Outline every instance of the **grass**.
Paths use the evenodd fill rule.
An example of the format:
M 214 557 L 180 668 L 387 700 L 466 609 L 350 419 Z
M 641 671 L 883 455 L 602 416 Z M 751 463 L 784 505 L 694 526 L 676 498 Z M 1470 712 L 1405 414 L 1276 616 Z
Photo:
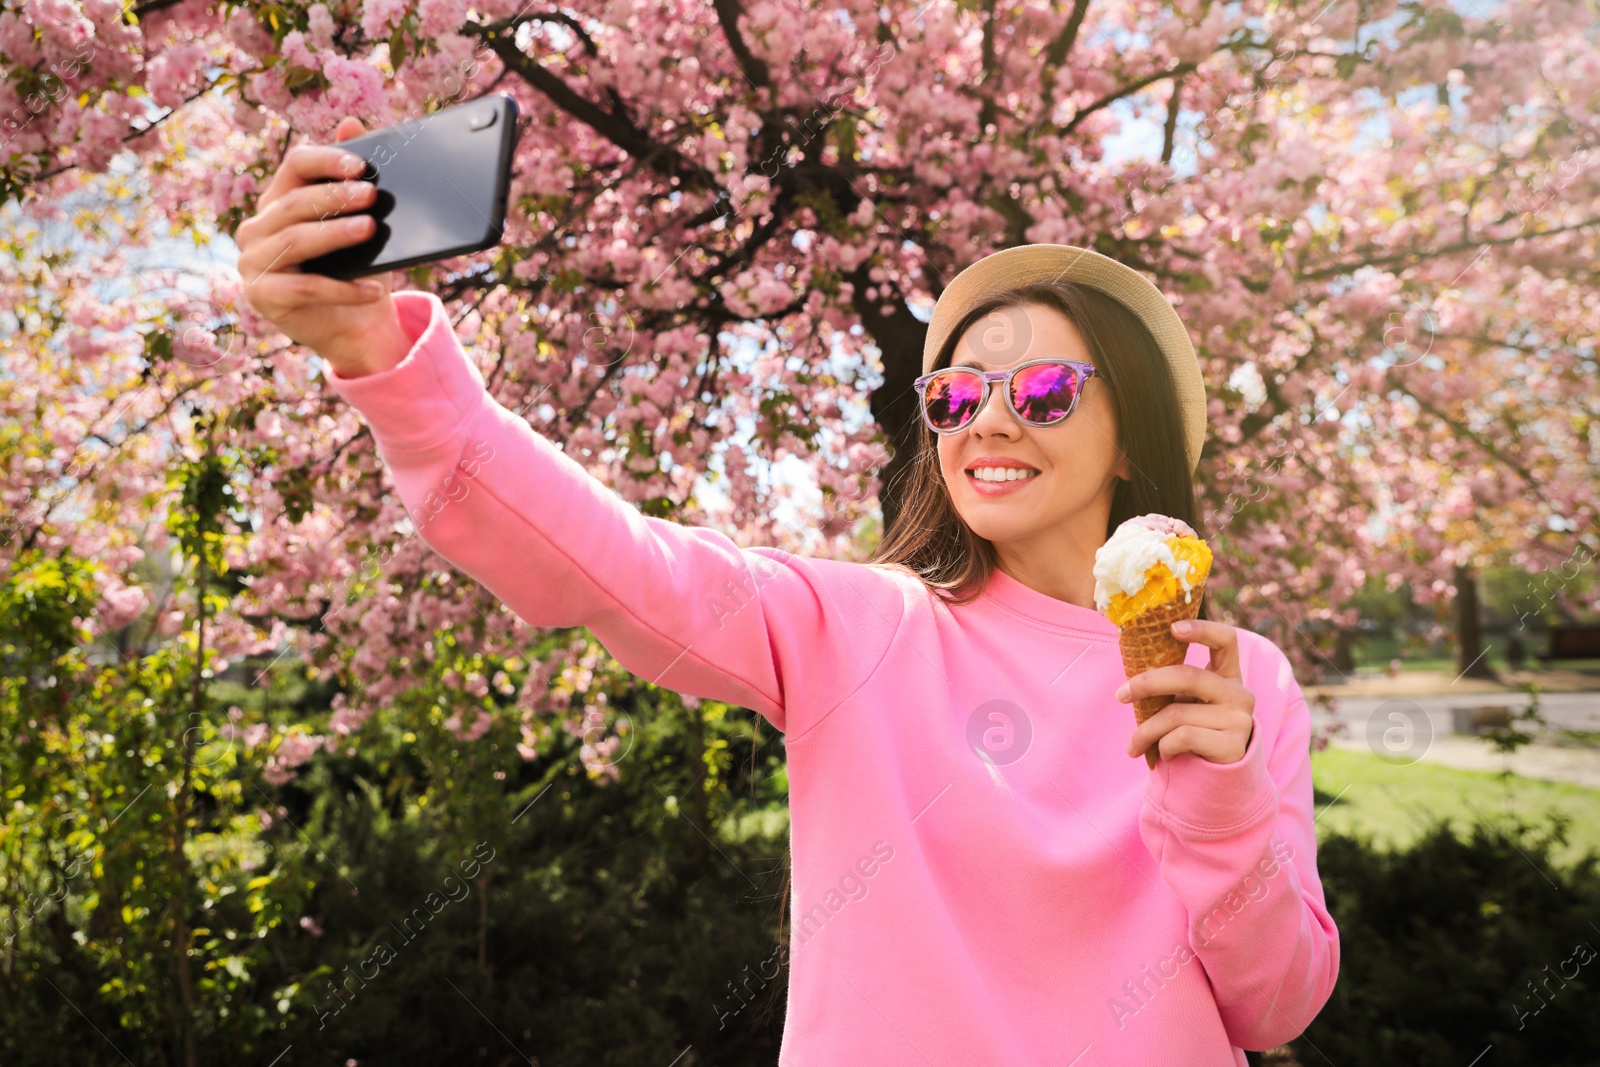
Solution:
M 1409 846 L 1435 817 L 1448 820 L 1459 835 L 1477 821 L 1500 827 L 1508 810 L 1533 823 L 1545 822 L 1549 810 L 1558 810 L 1570 816 L 1566 846 L 1552 852 L 1555 863 L 1568 867 L 1590 849 L 1600 855 L 1600 791 L 1568 783 L 1510 777 L 1509 799 L 1499 775 L 1421 762 L 1408 765 L 1395 764 L 1366 753 L 1331 747 L 1312 756 L 1318 838 L 1334 831 L 1370 837 L 1377 847 L 1396 849 Z

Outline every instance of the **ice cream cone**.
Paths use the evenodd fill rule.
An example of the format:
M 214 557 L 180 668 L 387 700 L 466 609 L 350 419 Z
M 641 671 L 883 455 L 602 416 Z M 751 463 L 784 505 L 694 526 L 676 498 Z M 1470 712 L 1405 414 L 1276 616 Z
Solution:
M 1193 582 L 1187 602 L 1181 595 L 1157 604 L 1120 626 L 1119 641 L 1126 677 L 1131 678 L 1140 673 L 1158 667 L 1185 663 L 1188 645 L 1174 636 L 1171 631 L 1172 622 L 1197 618 L 1205 585 L 1203 577 Z M 1173 701 L 1171 693 L 1137 699 L 1133 702 L 1137 723 L 1142 723 Z M 1153 769 L 1159 757 L 1158 747 L 1152 744 L 1145 753 L 1148 766 Z
M 1153 668 L 1184 663 L 1188 645 L 1171 634 L 1173 622 L 1197 618 L 1212 560 L 1211 550 L 1188 524 L 1172 517 L 1151 513 L 1123 521 L 1096 554 L 1094 570 L 1096 580 L 1095 601 L 1097 609 L 1118 626 L 1120 650 L 1128 679 Z M 1143 723 L 1175 699 L 1171 694 L 1140 698 L 1133 701 L 1137 723 Z M 1145 752 L 1147 764 L 1153 769 L 1159 757 L 1159 747 L 1152 745 Z

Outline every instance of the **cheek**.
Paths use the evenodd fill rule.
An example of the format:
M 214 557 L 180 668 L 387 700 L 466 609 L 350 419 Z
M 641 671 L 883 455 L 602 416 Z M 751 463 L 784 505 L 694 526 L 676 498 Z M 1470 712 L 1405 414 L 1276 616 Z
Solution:
M 1105 410 L 1095 409 L 1086 412 L 1081 425 L 1072 428 L 1075 432 L 1069 446 L 1070 452 L 1079 466 L 1096 471 L 1109 470 L 1118 454 L 1116 423 L 1113 413 Z
M 1061 484 L 1067 493 L 1073 491 L 1072 487 L 1097 486 L 1104 475 L 1111 470 L 1116 454 L 1114 440 L 1105 424 L 1091 421 L 1092 417 L 1080 419 L 1075 415 L 1070 426 L 1062 427 L 1064 431 L 1042 447 L 1053 471 L 1066 475 Z
M 958 468 L 958 460 L 956 446 L 945 444 L 950 438 L 942 438 L 937 449 L 938 464 L 943 477 L 947 484 L 954 485 L 961 472 Z

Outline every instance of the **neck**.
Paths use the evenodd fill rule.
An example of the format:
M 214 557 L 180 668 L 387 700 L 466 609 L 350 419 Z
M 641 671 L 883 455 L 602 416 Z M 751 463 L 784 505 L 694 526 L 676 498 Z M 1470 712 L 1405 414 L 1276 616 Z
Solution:
M 1104 541 L 1104 536 L 1091 544 L 1082 538 L 1053 544 L 1048 552 L 1020 551 L 1008 546 L 996 545 L 1000 569 L 1018 582 L 1050 597 L 1091 610 L 1097 610 L 1094 601 L 1095 581 L 1093 571 L 1095 553 Z M 1105 529 L 1103 519 L 1100 528 Z
M 1027 536 L 993 543 L 1000 569 L 1016 581 L 1042 594 L 1095 612 L 1093 570 L 1096 553 L 1106 541 L 1116 479 L 1109 476 L 1101 492 L 1089 505 L 1075 509 L 1065 517 L 1047 522 Z

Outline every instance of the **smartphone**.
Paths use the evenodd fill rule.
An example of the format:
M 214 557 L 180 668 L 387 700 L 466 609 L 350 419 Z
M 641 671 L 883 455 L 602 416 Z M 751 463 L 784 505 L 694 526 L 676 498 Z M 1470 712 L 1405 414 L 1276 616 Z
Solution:
M 513 155 L 518 137 L 518 108 L 512 97 L 499 93 L 449 107 L 335 144 L 368 160 L 363 179 L 375 183 L 377 194 L 369 207 L 331 212 L 329 217 L 367 214 L 377 219 L 371 238 L 301 262 L 301 270 L 347 280 L 480 251 L 497 245 L 503 238 Z

